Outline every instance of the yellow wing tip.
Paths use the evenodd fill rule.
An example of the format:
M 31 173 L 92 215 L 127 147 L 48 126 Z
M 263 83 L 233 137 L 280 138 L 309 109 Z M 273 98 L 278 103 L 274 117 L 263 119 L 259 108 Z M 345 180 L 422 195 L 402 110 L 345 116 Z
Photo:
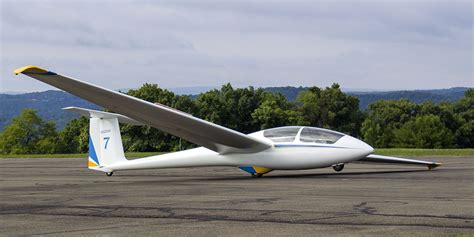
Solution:
M 43 69 L 39 67 L 31 65 L 27 65 L 29 66 L 22 67 L 15 70 L 14 69 L 14 74 L 17 75 L 21 73 L 27 72 L 36 73 L 44 74 L 48 73 L 48 70 Z

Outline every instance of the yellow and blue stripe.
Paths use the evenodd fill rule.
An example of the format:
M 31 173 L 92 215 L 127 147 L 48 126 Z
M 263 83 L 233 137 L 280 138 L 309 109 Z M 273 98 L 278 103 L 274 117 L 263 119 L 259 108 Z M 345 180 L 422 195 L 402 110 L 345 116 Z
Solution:
M 244 166 L 239 168 L 251 174 L 265 174 L 272 171 L 273 170 L 268 168 L 256 166 Z
M 98 157 L 95 150 L 93 142 L 91 137 L 89 135 L 89 154 L 88 167 L 99 166 L 99 162 Z

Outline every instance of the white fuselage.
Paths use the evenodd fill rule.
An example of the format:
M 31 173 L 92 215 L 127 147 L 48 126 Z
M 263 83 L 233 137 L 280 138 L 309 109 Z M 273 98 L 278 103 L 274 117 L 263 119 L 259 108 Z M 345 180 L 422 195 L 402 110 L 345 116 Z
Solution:
M 139 159 L 119 162 L 103 168 L 108 171 L 139 169 L 179 168 L 192 167 L 217 166 L 230 166 L 234 167 L 257 166 L 275 170 L 310 169 L 328 167 L 335 164 L 346 163 L 362 159 L 373 152 L 373 148 L 361 141 L 350 136 L 346 135 L 333 144 L 327 144 L 307 143 L 297 140 L 290 142 L 275 142 L 264 137 L 261 131 L 249 135 L 258 139 L 262 139 L 274 145 L 270 148 L 260 152 L 244 154 L 220 154 L 206 148 L 202 147 L 176 152 Z

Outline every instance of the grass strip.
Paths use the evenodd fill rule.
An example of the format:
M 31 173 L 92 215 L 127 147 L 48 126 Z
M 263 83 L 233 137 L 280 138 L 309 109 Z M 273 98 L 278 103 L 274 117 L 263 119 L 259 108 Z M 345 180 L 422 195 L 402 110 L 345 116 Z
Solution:
M 432 156 L 436 157 L 443 156 L 451 157 L 452 156 L 456 157 L 457 156 L 474 156 L 474 149 L 418 149 L 396 148 L 388 148 L 386 149 L 375 149 L 374 154 L 390 156 L 404 156 L 415 157 Z

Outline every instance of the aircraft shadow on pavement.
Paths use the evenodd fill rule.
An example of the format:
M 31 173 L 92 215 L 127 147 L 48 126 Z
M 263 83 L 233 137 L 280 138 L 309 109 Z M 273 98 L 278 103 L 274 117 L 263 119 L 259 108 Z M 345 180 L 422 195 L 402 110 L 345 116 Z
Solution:
M 410 170 L 388 171 L 379 171 L 357 172 L 352 172 L 330 173 L 319 173 L 289 174 L 271 174 L 264 176 L 260 178 L 254 178 L 246 176 L 240 177 L 233 176 L 231 177 L 224 177 L 216 178 L 212 177 L 212 179 L 230 180 L 235 179 L 274 179 L 285 178 L 285 179 L 289 178 L 293 179 L 311 177 L 329 177 L 327 176 L 334 177 L 344 176 L 363 175 L 368 175 L 387 174 L 402 173 L 425 172 L 429 170 L 421 169 L 417 169 L 419 170 Z
M 416 170 L 402 170 L 392 171 L 394 170 L 388 171 L 374 171 L 354 172 L 350 172 L 330 173 L 313 173 L 307 174 L 309 173 L 301 174 L 288 174 L 280 175 L 266 176 L 266 178 L 291 178 L 319 176 L 335 176 L 356 175 L 369 175 L 380 174 L 401 173 L 422 172 L 429 171 L 425 169 L 418 169 Z
M 226 176 L 218 174 L 212 177 L 206 176 L 190 176 L 184 177 L 177 179 L 172 179 L 177 176 L 163 175 L 130 175 L 122 173 L 120 176 L 123 177 L 137 177 L 156 176 L 170 178 L 165 180 L 155 181 L 136 181 L 139 182 L 158 182 L 162 183 L 170 182 L 197 181 L 220 181 L 243 180 L 255 180 L 282 179 L 289 179 L 308 178 L 312 177 L 331 178 L 350 176 L 354 176 L 369 175 L 367 176 L 382 174 L 412 173 L 421 172 L 434 172 L 434 170 L 430 171 L 425 169 L 416 169 L 416 170 L 376 171 L 352 172 L 330 173 L 320 173 L 288 174 L 271 174 L 265 175 L 260 178 L 253 178 L 248 175 L 244 174 L 240 176 L 233 175 L 231 176 Z

